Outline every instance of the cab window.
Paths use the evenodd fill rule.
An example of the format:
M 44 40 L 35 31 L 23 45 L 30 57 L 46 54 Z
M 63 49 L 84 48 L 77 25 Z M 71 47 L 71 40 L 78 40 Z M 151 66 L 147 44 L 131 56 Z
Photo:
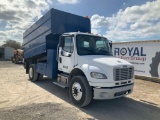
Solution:
M 64 40 L 62 49 L 67 52 L 72 53 L 73 51 L 73 42 L 72 37 L 65 37 Z

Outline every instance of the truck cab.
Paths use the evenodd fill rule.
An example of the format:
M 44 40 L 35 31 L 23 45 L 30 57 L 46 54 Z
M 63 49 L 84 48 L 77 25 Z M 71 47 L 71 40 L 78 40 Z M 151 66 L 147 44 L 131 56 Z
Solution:
M 112 54 L 110 47 L 109 41 L 104 37 L 87 33 L 73 32 L 71 33 L 65 33 L 60 37 L 60 41 L 58 47 L 57 62 L 58 60 L 58 69 L 60 72 L 58 80 L 61 85 L 68 85 L 70 90 L 70 94 L 73 101 L 77 104 L 77 101 L 81 100 L 84 94 L 82 89 L 85 85 L 83 87 L 83 84 L 86 84 L 88 88 L 86 89 L 91 89 L 89 94 L 90 94 L 93 99 L 112 99 L 124 96 L 125 95 L 130 94 L 133 90 L 133 85 L 134 81 L 133 74 L 133 69 L 134 71 L 133 65 L 126 61 L 118 58 L 115 58 Z M 84 81 L 82 80 L 83 78 L 85 82 L 82 84 L 80 81 Z M 66 79 L 65 78 L 64 80 L 65 76 L 67 76 Z

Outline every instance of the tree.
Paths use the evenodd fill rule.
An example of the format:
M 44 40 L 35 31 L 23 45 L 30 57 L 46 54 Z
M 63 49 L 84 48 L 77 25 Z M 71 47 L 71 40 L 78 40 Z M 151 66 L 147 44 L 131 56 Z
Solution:
M 10 47 L 16 49 L 21 49 L 22 48 L 21 43 L 14 40 L 7 40 L 3 42 L 5 43 L 1 46 L 6 47 Z

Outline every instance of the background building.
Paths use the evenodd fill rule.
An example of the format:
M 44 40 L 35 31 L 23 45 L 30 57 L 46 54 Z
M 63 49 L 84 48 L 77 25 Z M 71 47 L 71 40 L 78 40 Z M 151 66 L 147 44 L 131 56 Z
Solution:
M 11 60 L 11 58 L 13 55 L 13 50 L 15 49 L 8 47 L 0 47 L 0 60 Z

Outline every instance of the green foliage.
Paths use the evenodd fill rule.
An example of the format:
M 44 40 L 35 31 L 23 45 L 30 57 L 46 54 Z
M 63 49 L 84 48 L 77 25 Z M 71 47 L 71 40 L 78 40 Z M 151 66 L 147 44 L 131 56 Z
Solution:
M 5 43 L 1 46 L 6 47 L 10 47 L 16 49 L 21 49 L 22 47 L 21 43 L 14 40 L 7 40 L 3 42 Z

